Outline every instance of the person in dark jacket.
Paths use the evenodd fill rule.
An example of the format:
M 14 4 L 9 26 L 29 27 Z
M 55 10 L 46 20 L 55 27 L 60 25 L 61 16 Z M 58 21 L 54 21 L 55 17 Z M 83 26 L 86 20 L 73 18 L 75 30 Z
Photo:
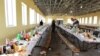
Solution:
M 58 25 L 60 25 L 60 19 L 58 22 Z
M 40 26 L 42 26 L 43 25 L 43 21 L 41 20 L 40 22 Z
M 52 32 L 55 32 L 55 20 L 53 20 L 52 23 L 51 27 L 52 25 Z

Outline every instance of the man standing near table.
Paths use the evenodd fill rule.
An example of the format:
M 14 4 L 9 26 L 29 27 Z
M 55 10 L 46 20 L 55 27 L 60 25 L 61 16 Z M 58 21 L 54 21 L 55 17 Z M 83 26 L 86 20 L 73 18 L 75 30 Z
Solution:
M 71 18 L 71 21 L 73 21 L 73 23 L 72 27 L 78 27 L 79 29 L 79 21 L 77 19 L 73 18 Z
M 43 25 L 43 21 L 41 20 L 39 25 L 42 26 Z
M 52 23 L 51 27 L 52 25 L 52 32 L 55 32 L 55 20 L 53 20 Z
M 71 20 L 73 23 L 72 27 L 71 25 L 72 31 L 74 33 L 80 32 L 79 31 L 79 21 L 77 19 L 73 18 L 71 18 Z

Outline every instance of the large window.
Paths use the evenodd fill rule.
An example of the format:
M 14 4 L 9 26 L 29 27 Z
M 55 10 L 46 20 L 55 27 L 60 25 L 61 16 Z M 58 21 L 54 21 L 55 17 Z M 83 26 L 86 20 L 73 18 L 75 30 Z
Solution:
M 42 19 L 42 15 L 39 14 L 39 15 L 40 20 L 39 18 L 40 22 Z
M 51 24 L 52 22 L 52 18 L 48 18 L 48 24 Z
M 94 16 L 93 23 L 93 24 L 97 24 L 97 16 Z
M 85 20 L 85 24 L 88 24 L 88 18 L 86 16 Z
M 72 24 L 72 23 L 71 19 L 67 19 L 67 23 Z
M 40 20 L 40 16 L 37 12 L 37 24 L 39 24 Z
M 16 26 L 16 0 L 5 0 L 5 10 L 6 22 L 6 27 L 12 27 Z
M 77 20 L 79 21 L 81 19 L 78 18 Z
M 27 5 L 22 2 L 22 23 L 23 25 L 27 25 Z
M 82 18 L 82 24 L 84 24 L 84 18 Z
M 92 24 L 92 17 L 89 17 L 89 24 Z
M 100 26 L 100 20 L 99 18 L 98 22 L 99 20 L 98 24 L 99 23 Z
M 45 23 L 45 19 L 42 15 L 42 19 L 43 23 Z
M 79 22 L 81 25 L 81 19 L 80 17 Z
M 36 24 L 36 16 L 37 16 L 35 11 L 31 8 L 29 9 L 30 11 L 30 24 Z

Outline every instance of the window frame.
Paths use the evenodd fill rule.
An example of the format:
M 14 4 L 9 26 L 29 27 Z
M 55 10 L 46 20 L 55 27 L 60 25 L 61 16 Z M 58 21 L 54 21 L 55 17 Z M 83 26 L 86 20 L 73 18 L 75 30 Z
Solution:
M 88 24 L 88 17 L 85 17 L 85 24 Z
M 94 16 L 93 19 L 93 24 L 97 24 L 98 16 Z M 95 19 L 95 17 L 96 17 L 96 18 Z M 95 20 L 96 20 L 96 21 L 95 22 Z
M 29 8 L 29 20 L 30 18 L 29 23 L 32 24 L 36 24 L 37 16 L 35 10 L 31 8 Z
M 20 3 L 22 4 L 22 25 L 27 25 L 27 6 L 24 2 Z
M 90 16 L 88 22 L 89 20 L 89 24 L 92 24 L 92 16 Z
M 6 27 L 13 27 L 17 26 L 16 11 L 16 0 L 11 0 L 7 1 L 9 0 L 4 0 L 5 2 L 4 1 L 5 7 L 5 16 L 6 20 L 5 18 L 6 23 Z

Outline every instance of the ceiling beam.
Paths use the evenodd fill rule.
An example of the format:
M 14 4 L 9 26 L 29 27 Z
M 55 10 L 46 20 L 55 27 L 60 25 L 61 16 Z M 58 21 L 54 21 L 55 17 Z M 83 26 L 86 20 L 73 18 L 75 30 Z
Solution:
M 52 15 L 54 13 L 56 5 L 57 5 L 57 0 L 55 0 L 55 3 L 52 11 Z
M 55 10 L 55 11 L 59 11 L 59 6 L 62 4 L 60 3 L 64 0 L 60 0 Z

